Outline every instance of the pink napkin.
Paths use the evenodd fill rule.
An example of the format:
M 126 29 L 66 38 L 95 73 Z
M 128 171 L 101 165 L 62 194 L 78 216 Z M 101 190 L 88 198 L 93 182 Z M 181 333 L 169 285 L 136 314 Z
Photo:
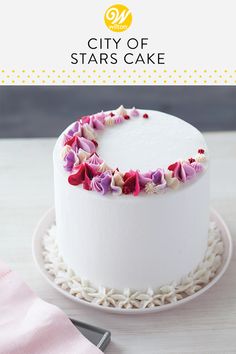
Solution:
M 7 265 L 0 261 L 0 354 L 95 354 L 101 354 L 101 351 L 86 339 L 74 326 L 63 312 L 55 306 L 47 303 L 40 299 L 36 295 L 20 278 L 17 274 L 9 269 Z

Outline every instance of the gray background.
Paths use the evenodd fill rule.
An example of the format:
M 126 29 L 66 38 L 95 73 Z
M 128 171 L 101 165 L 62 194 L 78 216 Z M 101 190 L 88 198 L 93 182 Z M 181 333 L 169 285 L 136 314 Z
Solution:
M 44 87 L 30 86 L 26 87 L 20 86 L 9 87 L 0 87 L 0 138 L 17 137 L 51 137 L 58 136 L 65 127 L 80 116 L 97 112 L 103 110 L 108 110 L 113 109 L 122 104 L 127 107 L 137 106 L 136 107 L 159 110 L 178 116 L 193 124 L 199 129 L 203 131 L 236 130 L 236 87 L 226 87 L 228 86 L 213 87 L 209 86 L 205 87 L 200 86 L 196 87 L 190 86 L 185 87 L 181 86 L 174 87 L 136 86 L 129 87 L 115 86 L 111 87 L 107 86 L 91 86 L 72 87 L 60 86 Z

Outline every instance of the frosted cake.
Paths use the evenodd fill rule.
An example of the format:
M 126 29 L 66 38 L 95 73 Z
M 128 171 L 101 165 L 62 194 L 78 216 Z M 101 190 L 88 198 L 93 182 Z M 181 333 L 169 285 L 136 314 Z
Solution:
M 73 280 L 77 285 L 76 296 L 108 306 L 131 307 L 140 307 L 144 300 L 138 297 L 129 303 L 122 301 L 123 294 L 146 294 L 153 296 L 157 290 L 161 293 L 171 292 L 164 287 L 170 284 L 177 284 L 201 264 L 209 246 L 208 236 L 209 218 L 209 191 L 208 154 L 206 143 L 202 135 L 195 127 L 176 117 L 160 112 L 133 108 L 127 110 L 122 106 L 117 109 L 83 117 L 66 128 L 57 141 L 53 152 L 54 168 L 56 224 L 56 236 L 57 249 L 68 269 L 72 269 L 69 290 L 73 294 Z M 160 296 L 157 300 L 157 305 L 164 301 Z M 58 284 L 63 286 L 63 281 L 59 277 Z

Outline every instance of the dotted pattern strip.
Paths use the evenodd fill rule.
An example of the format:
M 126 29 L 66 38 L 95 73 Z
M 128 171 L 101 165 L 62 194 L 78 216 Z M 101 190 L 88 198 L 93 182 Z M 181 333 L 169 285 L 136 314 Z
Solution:
M 145 70 L 133 70 L 129 69 L 119 70 L 102 70 L 98 69 L 90 70 L 75 69 L 69 70 L 43 70 L 27 69 L 17 70 L 0 68 L 0 85 L 84 85 L 168 85 L 236 85 L 236 70 L 221 69 L 207 70 L 157 70 L 153 69 Z

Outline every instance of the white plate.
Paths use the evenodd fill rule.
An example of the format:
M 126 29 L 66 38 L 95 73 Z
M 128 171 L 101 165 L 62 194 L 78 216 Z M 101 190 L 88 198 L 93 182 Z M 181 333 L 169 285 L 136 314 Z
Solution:
M 194 294 L 189 296 L 174 303 L 166 304 L 158 307 L 158 306 L 152 308 L 130 309 L 124 309 L 101 306 L 94 303 L 91 303 L 72 295 L 54 283 L 53 278 L 44 268 L 44 262 L 42 254 L 42 237 L 55 221 L 55 214 L 54 209 L 49 209 L 39 222 L 34 232 L 32 246 L 34 260 L 40 272 L 47 281 L 59 292 L 71 300 L 81 304 L 108 312 L 120 314 L 141 314 L 154 313 L 174 308 L 192 300 L 196 298 L 205 292 L 215 284 L 222 276 L 225 272 L 229 264 L 232 254 L 232 239 L 228 228 L 220 215 L 215 210 L 211 209 L 210 219 L 215 222 L 218 227 L 221 231 L 222 237 L 224 244 L 224 251 L 222 263 L 215 277 L 204 287 Z

